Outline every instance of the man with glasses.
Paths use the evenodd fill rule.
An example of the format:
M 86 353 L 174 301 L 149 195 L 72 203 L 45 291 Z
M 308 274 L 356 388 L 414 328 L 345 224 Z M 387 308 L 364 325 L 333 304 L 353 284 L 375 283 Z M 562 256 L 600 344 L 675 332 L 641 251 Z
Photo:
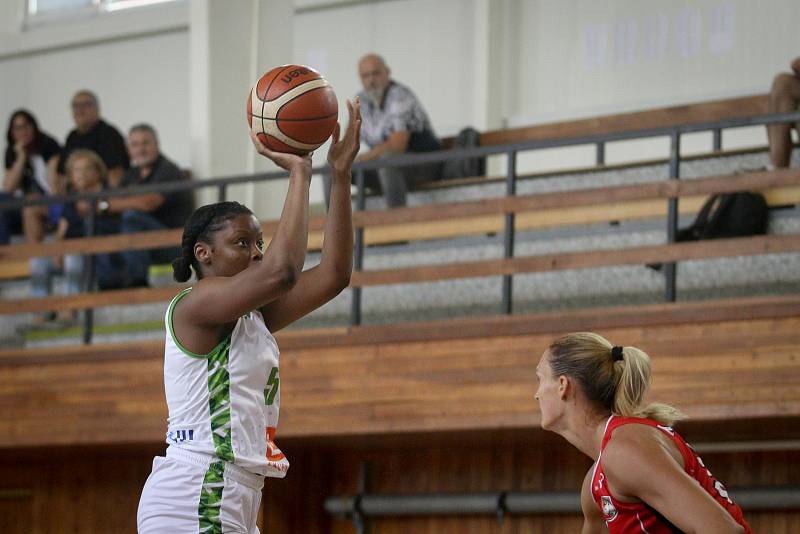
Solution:
M 124 138 L 117 129 L 100 118 L 98 100 L 95 94 L 88 90 L 80 90 L 73 97 L 71 103 L 73 117 L 76 127 L 68 135 L 59 167 L 59 174 L 64 175 L 64 163 L 71 152 L 77 149 L 88 149 L 97 153 L 108 167 L 108 186 L 112 188 L 120 186 L 124 172 L 129 168 L 129 159 Z

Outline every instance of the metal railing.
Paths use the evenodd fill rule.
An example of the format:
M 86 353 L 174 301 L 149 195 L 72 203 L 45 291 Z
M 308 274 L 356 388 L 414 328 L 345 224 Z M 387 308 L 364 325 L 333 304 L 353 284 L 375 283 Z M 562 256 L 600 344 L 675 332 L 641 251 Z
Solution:
M 500 155 L 506 155 L 506 196 L 516 196 L 517 174 L 516 163 L 518 152 L 583 145 L 596 145 L 595 161 L 598 166 L 605 164 L 605 146 L 610 142 L 661 137 L 670 137 L 669 179 L 680 180 L 680 146 L 682 134 L 702 132 L 713 132 L 713 151 L 721 150 L 723 129 L 783 123 L 794 123 L 800 120 L 800 112 L 773 114 L 614 133 L 597 134 L 560 139 L 538 140 L 462 149 L 451 149 L 422 153 L 407 153 L 384 159 L 354 164 L 353 169 L 356 194 L 354 201 L 356 211 L 364 211 L 366 204 L 365 173 L 383 167 L 403 167 L 422 164 Z M 19 209 L 26 206 L 45 205 L 84 200 L 97 204 L 101 198 L 133 196 L 149 193 L 165 193 L 206 188 L 217 188 L 219 201 L 226 200 L 228 187 L 235 185 L 285 179 L 289 174 L 284 171 L 194 181 L 179 181 L 65 196 L 54 196 L 0 201 L 0 210 Z M 515 213 L 506 213 L 503 241 L 505 258 L 514 258 L 515 230 Z M 509 314 L 513 313 L 513 275 L 503 275 L 500 313 Z M 668 199 L 667 243 L 675 243 L 678 227 L 678 198 Z M 676 300 L 676 263 L 664 264 L 665 288 L 665 301 L 672 302 Z M 354 258 L 354 270 L 362 271 L 365 248 L 364 227 L 355 229 Z M 350 325 L 360 325 L 362 321 L 362 292 L 360 287 L 352 287 Z M 88 309 L 84 316 L 84 343 L 92 342 L 92 310 Z M 92 292 L 94 284 L 93 256 L 89 254 L 87 290 Z M 94 235 L 95 213 L 91 210 L 87 222 L 89 236 Z M 312 168 L 312 174 L 322 174 L 329 172 L 326 165 Z

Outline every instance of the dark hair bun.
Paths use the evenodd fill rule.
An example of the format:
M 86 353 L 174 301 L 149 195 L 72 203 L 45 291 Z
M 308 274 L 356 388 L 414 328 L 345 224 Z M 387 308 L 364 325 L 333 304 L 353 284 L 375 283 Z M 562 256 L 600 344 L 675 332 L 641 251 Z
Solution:
M 190 265 L 187 261 L 185 257 L 180 257 L 175 259 L 172 263 L 173 271 L 173 275 L 174 279 L 178 282 L 184 282 L 188 281 L 191 277 L 191 270 Z

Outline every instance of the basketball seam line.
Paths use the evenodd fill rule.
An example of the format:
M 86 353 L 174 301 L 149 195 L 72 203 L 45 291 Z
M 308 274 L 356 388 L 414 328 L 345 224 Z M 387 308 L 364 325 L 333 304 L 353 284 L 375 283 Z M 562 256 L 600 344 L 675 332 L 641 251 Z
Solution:
M 302 93 L 298 96 L 326 87 L 331 87 L 329 82 L 320 76 L 321 77 L 306 80 L 298 84 L 287 89 L 280 95 L 274 98 L 266 100 L 266 99 L 262 101 L 266 103 L 271 103 L 277 101 L 283 96 L 290 91 L 294 90 L 303 86 L 310 83 L 316 82 L 322 80 L 327 84 L 322 86 L 314 88 Z M 284 103 L 279 107 L 282 107 L 293 100 L 298 97 L 295 97 Z
M 271 87 L 274 82 L 284 71 L 295 65 L 285 65 L 284 68 L 275 75 L 268 85 L 265 91 L 265 95 L 263 100 L 261 101 L 263 102 L 267 102 L 269 91 Z M 260 98 L 256 90 L 256 94 L 259 99 L 261 99 Z
M 338 112 L 326 116 L 306 118 L 291 119 L 287 118 L 272 118 L 260 116 L 252 114 L 253 117 L 258 118 L 265 120 L 287 122 L 292 122 L 311 121 L 328 119 L 335 116 L 338 116 Z

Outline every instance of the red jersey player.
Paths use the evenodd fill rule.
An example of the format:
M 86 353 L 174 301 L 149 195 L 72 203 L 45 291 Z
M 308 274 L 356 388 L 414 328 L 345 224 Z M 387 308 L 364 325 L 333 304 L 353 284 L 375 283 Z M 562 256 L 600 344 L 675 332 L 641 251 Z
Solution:
M 581 495 L 584 523 L 582 534 L 604 533 L 604 523 L 612 534 L 646 533 L 650 534 L 697 533 L 710 534 L 725 533 L 751 534 L 751 530 L 738 506 L 688 445 L 669 425 L 686 417 L 672 407 L 661 404 L 642 405 L 650 383 L 650 364 L 648 355 L 635 347 L 616 347 L 599 335 L 591 333 L 574 333 L 556 339 L 544 353 L 536 369 L 539 385 L 536 395 L 540 405 L 542 427 L 560 434 L 581 451 L 596 460 L 584 479 Z

